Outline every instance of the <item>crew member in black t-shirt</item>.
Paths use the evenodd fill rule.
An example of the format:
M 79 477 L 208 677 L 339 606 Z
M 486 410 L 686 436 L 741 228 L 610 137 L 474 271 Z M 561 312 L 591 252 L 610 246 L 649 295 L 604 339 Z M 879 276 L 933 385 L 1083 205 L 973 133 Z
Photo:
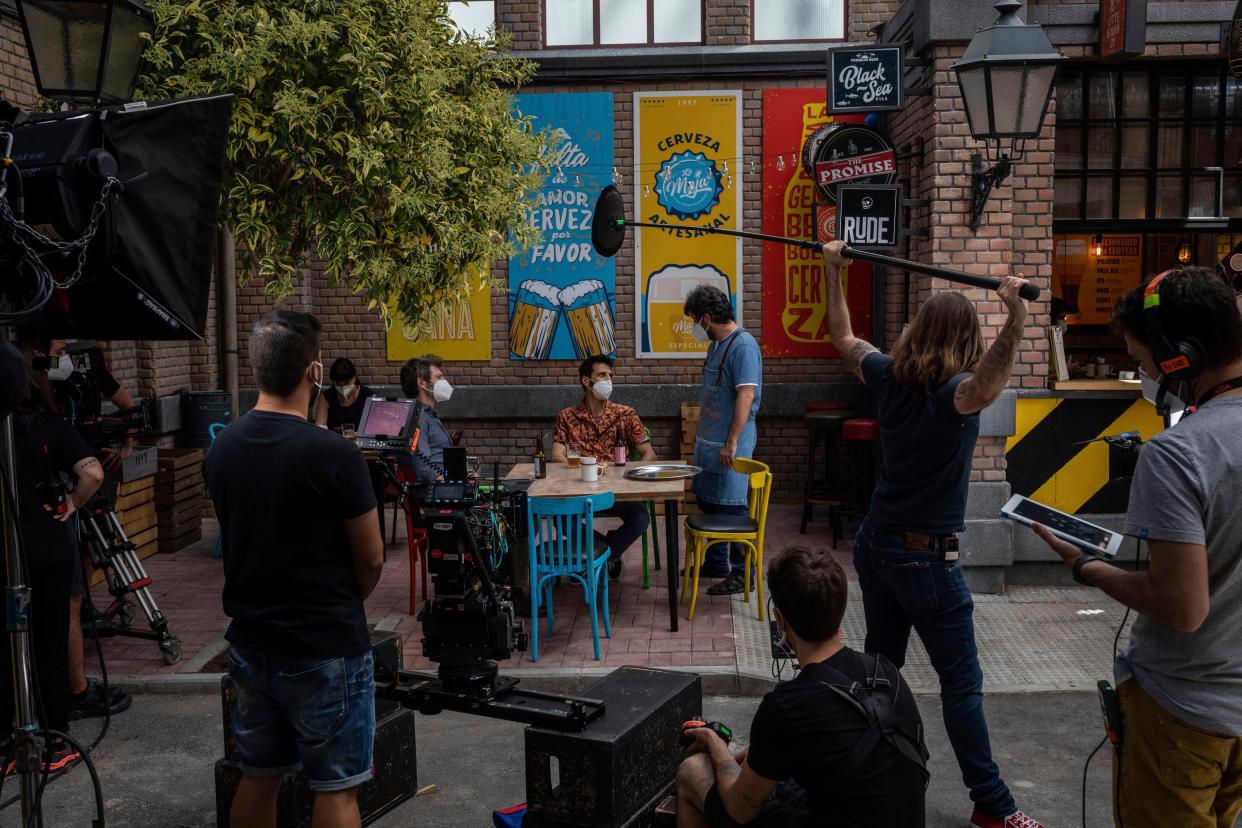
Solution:
M 734 756 L 716 733 L 704 728 L 693 730 L 692 754 L 681 764 L 677 776 L 677 818 L 679 826 L 833 826 L 839 828 L 922 828 L 926 782 L 921 721 L 915 701 L 896 668 L 881 658 L 866 657 L 842 645 L 837 632 L 847 604 L 847 579 L 842 567 L 827 553 L 794 546 L 777 556 L 768 567 L 767 580 L 774 607 L 773 617 L 803 668 L 799 674 L 764 696 L 751 725 L 749 748 Z M 868 734 L 875 727 L 866 714 L 829 684 L 846 693 L 851 685 L 879 676 L 888 681 L 883 697 L 903 735 Z M 905 747 L 897 746 L 896 739 L 906 739 Z M 918 759 L 903 755 L 903 748 Z
M 99 417 L 104 399 L 122 409 L 133 408 L 134 400 L 110 372 L 101 347 L 93 342 L 76 342 L 71 345 L 67 340 L 51 340 L 38 349 L 45 352 L 50 366 L 47 371 L 55 404 L 62 417 L 81 434 L 83 425 Z M 89 556 L 84 553 L 81 565 L 74 568 L 70 597 L 68 632 L 69 714 L 71 719 L 115 715 L 128 709 L 132 703 L 132 695 L 119 686 L 111 685 L 106 696 L 101 681 L 87 676 L 82 627 L 82 608 L 85 592 L 84 569 L 90 570 Z M 100 490 L 113 502 L 118 481 L 116 473 L 133 449 L 133 435 L 126 434 L 118 446 L 96 446 L 92 448 L 108 473 Z
M 344 426 L 357 430 L 366 399 L 373 395 L 373 389 L 360 383 L 353 361 L 346 358 L 338 358 L 333 363 L 329 371 L 331 387 L 324 390 L 321 401 L 316 410 L 315 421 L 317 425 L 326 425 L 329 430 L 339 431 Z
M 911 627 L 917 632 L 939 677 L 946 730 L 974 805 L 970 823 L 973 828 L 1041 828 L 1039 823 L 1019 810 L 993 759 L 982 701 L 982 679 L 973 626 L 973 600 L 958 563 L 958 532 L 962 531 L 980 411 L 992 403 L 1008 385 L 1028 310 L 1018 291 L 1027 281 L 1019 277 L 1004 276 L 997 292 L 1009 316 L 986 353 L 975 306 L 958 291 L 935 292 L 923 305 L 888 357 L 853 333 L 840 279 L 843 243 L 837 241 L 823 247 L 827 270 L 827 316 L 830 335 L 846 364 L 874 393 L 884 465 L 864 521 L 855 536 L 854 563 L 863 597 L 867 625 L 866 652 L 882 654 L 900 668 L 904 663 Z
M 23 349 L 29 378 L 25 394 L 13 416 L 17 490 L 27 585 L 31 588 L 30 620 L 31 641 L 45 719 L 40 722 L 43 728 L 63 732 L 68 730 L 69 679 L 64 647 L 68 634 L 70 592 L 76 561 L 77 544 L 71 517 L 98 489 L 103 479 L 103 467 L 73 428 L 56 412 L 46 371 L 32 368 L 32 347 Z M 0 651 L 0 721 L 6 731 L 14 716 L 11 655 L 7 642 Z M 78 757 L 65 741 L 49 740 L 50 758 L 43 764 L 55 771 Z M 71 492 L 63 489 L 66 478 L 77 482 Z M 5 586 L 6 570 L 0 565 L 0 590 Z M 52 506 L 63 498 L 63 504 L 54 512 Z M 0 740 L 8 735 L 0 730 Z
M 309 423 L 305 415 L 322 379 L 319 322 L 309 314 L 278 310 L 257 321 L 249 340 L 249 357 L 260 393 L 256 407 L 219 433 L 204 462 L 206 485 L 221 526 L 224 571 L 223 608 L 232 620 L 225 634 L 231 645 L 229 671 L 238 692 L 233 724 L 244 773 L 231 809 L 233 824 L 275 824 L 276 800 L 284 773 L 302 767 L 315 794 L 313 824 L 358 827 L 357 787 L 373 776 L 374 699 L 373 666 L 363 602 L 379 582 L 383 547 L 367 465 L 354 443 Z

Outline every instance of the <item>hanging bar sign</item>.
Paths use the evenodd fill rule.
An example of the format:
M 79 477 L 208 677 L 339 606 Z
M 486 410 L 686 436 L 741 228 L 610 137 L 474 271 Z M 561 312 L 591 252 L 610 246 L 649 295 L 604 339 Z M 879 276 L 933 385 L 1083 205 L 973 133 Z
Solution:
M 872 185 L 868 186 L 842 186 L 838 188 L 837 214 L 836 219 L 837 237 L 851 246 L 863 250 L 883 251 L 897 249 L 900 238 L 901 187 L 894 185 Z
M 832 48 L 828 54 L 828 106 L 831 114 L 898 110 L 902 108 L 902 47 L 897 47 Z
M 1232 20 L 1227 31 L 1227 40 L 1226 47 L 1230 72 L 1235 77 L 1242 77 L 1242 0 L 1239 1 L 1235 8 Z

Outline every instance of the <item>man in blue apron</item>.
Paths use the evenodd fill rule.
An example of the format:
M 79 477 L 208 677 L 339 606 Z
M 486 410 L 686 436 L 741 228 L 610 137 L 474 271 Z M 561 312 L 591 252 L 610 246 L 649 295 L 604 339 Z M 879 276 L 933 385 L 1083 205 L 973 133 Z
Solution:
M 700 417 L 695 447 L 695 464 L 704 470 L 694 479 L 692 489 L 703 512 L 709 514 L 747 515 L 748 476 L 732 471 L 734 458 L 752 458 L 756 440 L 755 418 L 761 401 L 762 364 L 759 346 L 752 335 L 738 326 L 729 297 L 717 288 L 701 284 L 692 290 L 685 300 L 683 310 L 693 321 L 692 333 L 700 341 L 710 341 L 704 365 Z M 742 549 L 740 544 L 716 544 L 708 550 L 703 574 L 724 579 L 707 590 L 709 595 L 729 595 L 744 590 Z

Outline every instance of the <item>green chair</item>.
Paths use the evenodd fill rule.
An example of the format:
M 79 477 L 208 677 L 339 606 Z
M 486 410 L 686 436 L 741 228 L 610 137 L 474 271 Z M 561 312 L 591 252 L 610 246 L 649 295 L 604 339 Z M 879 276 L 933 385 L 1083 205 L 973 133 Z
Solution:
M 659 537 L 659 530 L 657 524 L 655 502 L 650 500 L 645 502 L 650 519 L 648 530 L 642 537 L 642 572 L 643 576 L 642 589 L 649 589 L 651 585 L 648 564 L 648 533 L 650 533 L 655 554 L 654 561 L 654 567 L 656 571 L 661 571 Z M 648 427 L 645 432 L 649 442 L 651 438 L 651 433 Z

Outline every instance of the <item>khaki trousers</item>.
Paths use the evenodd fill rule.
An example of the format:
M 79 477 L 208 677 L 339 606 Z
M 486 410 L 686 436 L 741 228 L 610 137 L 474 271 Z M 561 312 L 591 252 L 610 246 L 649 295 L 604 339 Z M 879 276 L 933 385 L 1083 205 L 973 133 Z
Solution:
M 1222 736 L 1187 723 L 1163 710 L 1133 679 L 1122 682 L 1117 689 L 1123 716 L 1123 746 L 1113 757 L 1115 825 L 1119 828 L 1233 828 L 1242 807 L 1242 737 Z

